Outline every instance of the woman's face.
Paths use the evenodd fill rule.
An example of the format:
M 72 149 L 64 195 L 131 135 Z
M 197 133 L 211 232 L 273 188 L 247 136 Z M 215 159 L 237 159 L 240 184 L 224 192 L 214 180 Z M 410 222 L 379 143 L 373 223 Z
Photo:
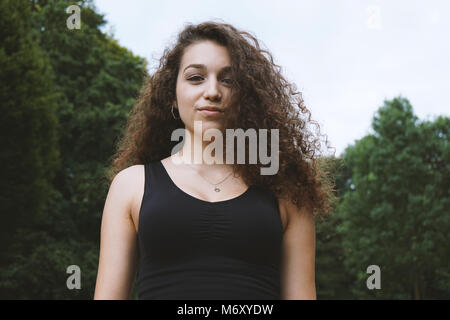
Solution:
M 213 41 L 205 40 L 189 46 L 185 50 L 181 60 L 176 87 L 176 94 L 177 100 L 173 106 L 179 110 L 180 116 L 187 130 L 194 134 L 194 121 L 202 121 L 202 135 L 208 128 L 216 128 L 222 131 L 227 113 L 227 107 L 230 99 L 231 85 L 231 63 L 227 48 L 217 44 Z

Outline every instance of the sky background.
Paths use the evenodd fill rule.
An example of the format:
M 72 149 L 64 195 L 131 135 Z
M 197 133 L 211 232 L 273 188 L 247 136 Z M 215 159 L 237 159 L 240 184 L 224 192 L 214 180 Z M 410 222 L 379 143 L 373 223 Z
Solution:
M 360 0 L 319 0 L 273 1 L 251 0 L 227 1 L 195 0 L 191 1 L 105 0 L 93 0 L 100 14 L 104 14 L 108 23 L 102 29 L 135 54 L 146 58 L 149 63 L 149 71 L 153 73 L 165 48 L 173 44 L 177 35 L 187 23 L 200 23 L 207 20 L 227 23 L 252 34 L 260 41 L 260 45 L 273 55 L 275 63 L 282 67 L 282 74 L 301 91 L 306 105 L 321 128 L 321 133 L 326 134 L 338 157 L 347 146 L 371 132 L 371 123 L 376 110 L 383 105 L 384 100 L 400 96 L 407 98 L 413 106 L 415 114 L 422 120 L 431 120 L 438 115 L 449 115 L 449 103 L 446 95 L 450 90 L 450 1 L 446 0 Z

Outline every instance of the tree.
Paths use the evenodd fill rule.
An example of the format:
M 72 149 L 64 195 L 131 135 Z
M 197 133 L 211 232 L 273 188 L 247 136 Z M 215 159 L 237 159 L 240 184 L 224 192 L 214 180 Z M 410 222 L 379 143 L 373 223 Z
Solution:
M 36 1 L 35 30 L 44 29 L 40 34 L 40 45 L 49 54 L 61 97 L 59 104 L 58 118 L 61 125 L 59 130 L 62 167 L 58 172 L 55 185 L 62 195 L 58 201 L 64 212 L 74 222 L 75 228 L 67 237 L 81 249 L 75 257 L 83 273 L 84 281 L 83 298 L 93 297 L 98 261 L 101 217 L 108 187 L 105 173 L 114 150 L 114 145 L 122 130 L 131 107 L 147 73 L 145 60 L 134 55 L 128 50 L 120 46 L 115 39 L 104 34 L 100 29 L 105 22 L 103 16 L 97 13 L 91 1 L 78 2 L 81 8 L 81 29 L 69 30 L 65 24 L 69 15 L 65 10 L 73 2 L 65 0 Z M 67 260 L 67 265 L 75 263 Z
M 51 165 L 52 181 L 54 188 L 43 205 L 43 215 L 25 230 L 17 230 L 17 238 L 14 243 L 15 261 L 7 266 L 8 292 L 10 297 L 60 299 L 89 299 L 93 298 L 98 262 L 101 217 L 108 187 L 105 173 L 114 150 L 114 144 L 125 124 L 127 116 L 147 73 L 145 60 L 134 55 L 128 50 L 120 46 L 112 36 L 105 35 L 100 29 L 105 22 L 103 16 L 97 13 L 91 1 L 43 0 L 25 1 L 32 11 L 32 16 L 23 19 L 33 26 L 30 34 L 39 42 L 39 46 L 46 54 L 53 72 L 58 108 L 54 111 L 59 122 L 58 131 L 61 166 Z M 70 265 L 77 265 L 81 268 L 82 290 L 68 290 L 66 286 L 66 268 Z M 66 22 L 70 14 L 66 13 L 66 8 L 75 3 L 81 10 L 81 29 L 67 29 Z
M 6 0 L 0 2 L 0 93 L 1 109 L 0 126 L 1 130 L 0 139 L 2 145 L 0 175 L 0 207 L 1 216 L 0 231 L 1 254 L 0 275 L 0 297 L 7 297 L 7 291 L 11 286 L 10 277 L 16 270 L 7 266 L 18 261 L 15 244 L 23 240 L 19 237 L 45 215 L 45 206 L 53 191 L 51 180 L 59 165 L 59 152 L 57 146 L 57 128 L 56 107 L 57 95 L 54 87 L 52 71 L 48 60 L 31 32 L 32 28 L 30 21 L 31 13 L 28 0 Z M 30 248 L 29 243 L 26 248 Z
M 385 102 L 374 117 L 372 126 L 375 133 L 366 136 L 345 150 L 344 157 L 347 166 L 351 168 L 353 174 L 347 183 L 350 190 L 346 192 L 339 207 L 339 214 L 344 220 L 338 228 L 343 237 L 343 242 L 346 255 L 345 263 L 349 271 L 358 276 L 358 280 L 354 285 L 353 290 L 357 296 L 362 298 L 407 299 L 441 298 L 450 296 L 448 258 L 450 251 L 448 235 L 450 220 L 448 185 L 449 179 L 449 145 L 448 140 L 449 118 L 439 117 L 433 122 L 419 122 L 406 98 L 399 97 Z M 366 283 L 367 275 L 366 270 L 369 265 L 378 265 L 381 269 L 381 290 L 367 290 Z
M 323 221 L 316 222 L 316 278 L 317 298 L 322 299 L 345 300 L 354 298 L 353 294 L 350 289 L 353 282 L 355 282 L 355 276 L 348 272 L 344 265 L 345 256 L 342 241 L 342 235 L 337 232 L 338 226 L 342 223 L 342 219 L 335 208 L 328 218 Z M 336 178 L 336 188 L 335 192 L 338 200 L 346 191 L 347 186 L 346 182 L 351 176 L 351 169 L 345 166 L 342 157 L 330 159 L 334 166 L 332 173 Z

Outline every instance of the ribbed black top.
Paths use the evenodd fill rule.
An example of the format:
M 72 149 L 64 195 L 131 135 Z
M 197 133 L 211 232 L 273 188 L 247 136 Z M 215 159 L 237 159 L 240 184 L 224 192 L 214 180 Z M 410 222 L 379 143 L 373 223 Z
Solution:
M 145 165 L 145 189 L 139 214 L 138 239 L 139 248 L 138 291 L 139 299 L 203 299 L 207 300 L 224 299 L 280 299 L 280 265 L 282 238 L 282 224 L 279 212 L 277 198 L 267 190 L 253 186 L 240 196 L 225 201 L 211 202 L 198 199 L 186 193 L 176 186 L 168 174 L 160 160 Z

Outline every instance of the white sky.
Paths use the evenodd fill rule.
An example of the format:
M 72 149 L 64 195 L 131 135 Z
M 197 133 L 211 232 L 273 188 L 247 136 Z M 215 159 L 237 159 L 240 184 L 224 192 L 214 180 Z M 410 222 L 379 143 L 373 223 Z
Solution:
M 146 58 L 153 71 L 165 47 L 173 42 L 185 23 L 199 23 L 207 20 L 222 21 L 255 35 L 263 47 L 273 54 L 275 64 L 281 65 L 283 75 L 290 81 L 296 84 L 312 114 L 312 118 L 320 124 L 322 132 L 327 135 L 338 156 L 349 144 L 369 133 L 372 117 L 383 101 L 401 95 L 409 100 L 420 119 L 430 119 L 439 114 L 448 116 L 450 109 L 447 94 L 450 90 L 450 0 L 359 0 L 300 0 L 288 1 L 234 0 L 222 1 L 200 0 L 185 1 L 111 0 L 94 0 L 98 12 L 104 14 L 109 24 L 103 29 L 135 54 Z

